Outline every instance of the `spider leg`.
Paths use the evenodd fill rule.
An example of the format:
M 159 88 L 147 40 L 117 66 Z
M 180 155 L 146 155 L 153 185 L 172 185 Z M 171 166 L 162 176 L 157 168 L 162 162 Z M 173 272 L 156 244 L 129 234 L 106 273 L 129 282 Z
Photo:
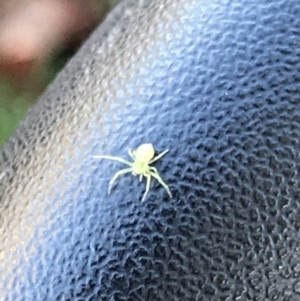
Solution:
M 130 162 L 120 157 L 110 156 L 105 156 L 101 155 L 103 156 L 93 156 L 93 158 L 104 159 L 108 159 L 116 161 L 118 161 L 129 166 L 132 166 L 132 162 Z
M 151 179 L 151 175 L 149 174 L 144 174 L 144 175 L 147 179 L 146 189 L 143 196 L 142 201 L 142 203 L 145 199 L 148 192 L 149 192 Z
M 131 172 L 133 170 L 130 168 L 125 168 L 127 169 L 123 169 L 117 172 L 110 181 L 109 183 L 108 194 L 110 194 L 112 187 L 113 184 L 120 175 Z
M 166 154 L 169 150 L 168 148 L 167 150 L 166 150 L 151 160 L 148 164 L 150 164 L 156 161 Z
M 156 169 L 157 168 L 151 167 L 151 170 L 153 171 L 149 171 L 149 174 L 158 180 L 158 181 L 167 191 L 170 197 L 171 199 L 172 197 L 172 195 L 168 186 L 162 179 L 159 175 Z
M 140 174 L 139 182 L 140 181 L 141 183 L 143 175 L 144 174 Z
M 131 147 L 128 151 L 129 156 L 135 161 L 135 157 L 133 153 Z

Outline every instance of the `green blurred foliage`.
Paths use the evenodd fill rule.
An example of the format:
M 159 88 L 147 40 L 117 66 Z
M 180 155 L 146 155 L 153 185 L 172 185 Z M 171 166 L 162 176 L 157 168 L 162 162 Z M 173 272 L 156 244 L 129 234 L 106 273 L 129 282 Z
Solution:
M 25 115 L 30 105 L 22 96 L 18 96 L 5 82 L 0 80 L 0 147 L 14 131 L 17 127 Z
M 42 92 L 51 82 L 59 71 L 63 68 L 67 61 L 73 56 L 77 49 L 66 49 L 53 57 L 43 66 L 43 70 L 37 74 L 38 79 L 36 87 L 33 87 L 33 94 L 30 90 L 23 94 L 17 94 L 0 76 L 0 148 L 15 130 L 25 116 L 29 108 L 38 98 L 38 97 Z M 120 0 L 107 0 L 101 5 L 107 6 L 106 12 L 110 11 Z M 36 94 L 37 90 L 39 94 Z
M 25 116 L 27 112 L 31 105 L 32 106 L 39 96 L 33 95 L 37 93 L 34 91 L 31 95 L 29 90 L 25 95 L 18 95 L 4 80 L 0 78 L 0 147 L 4 144 L 7 139 L 11 136 Z M 51 82 L 55 77 L 58 72 L 63 68 L 65 64 L 74 54 L 75 50 L 69 50 L 64 51 L 58 55 L 50 59 L 43 67 L 43 71 L 38 74 L 42 79 L 38 81 L 39 87 L 35 87 L 39 91 L 43 91 Z

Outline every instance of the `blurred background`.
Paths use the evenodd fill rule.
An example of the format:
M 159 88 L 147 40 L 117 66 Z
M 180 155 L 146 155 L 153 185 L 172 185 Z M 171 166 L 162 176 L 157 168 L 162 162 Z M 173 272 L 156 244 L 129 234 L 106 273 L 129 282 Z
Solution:
M 0 0 L 0 148 L 18 126 L 28 109 L 36 100 L 72 56 L 107 14 L 120 0 L 4 0 Z

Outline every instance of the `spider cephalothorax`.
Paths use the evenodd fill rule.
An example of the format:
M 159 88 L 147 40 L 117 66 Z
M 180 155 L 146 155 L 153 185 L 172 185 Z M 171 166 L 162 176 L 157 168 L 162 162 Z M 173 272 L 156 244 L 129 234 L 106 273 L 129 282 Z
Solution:
M 113 184 L 118 177 L 123 174 L 131 172 L 134 176 L 140 176 L 140 182 L 143 176 L 147 178 L 146 190 L 143 196 L 142 201 L 144 201 L 148 192 L 150 188 L 151 177 L 156 178 L 159 182 L 167 191 L 170 197 L 173 197 L 166 183 L 160 177 L 156 168 L 149 165 L 159 159 L 169 151 L 168 149 L 163 152 L 154 158 L 155 151 L 152 144 L 148 143 L 147 144 L 143 144 L 138 147 L 134 152 L 130 148 L 128 154 L 129 152 L 130 157 L 135 161 L 133 162 L 128 161 L 120 157 L 108 156 L 94 156 L 94 158 L 101 158 L 115 160 L 130 166 L 130 168 L 126 168 L 121 170 L 116 173 L 110 181 L 108 191 L 109 195 Z

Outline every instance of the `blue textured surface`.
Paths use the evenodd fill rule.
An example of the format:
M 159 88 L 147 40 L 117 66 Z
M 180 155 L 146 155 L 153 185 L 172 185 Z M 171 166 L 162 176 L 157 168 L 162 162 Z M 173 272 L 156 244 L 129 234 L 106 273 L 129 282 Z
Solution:
M 278 1 L 242 1 L 155 0 L 151 1 L 125 1 L 119 5 L 66 67 L 28 115 L 25 121 L 0 152 L 0 301 L 46 300 L 107 301 L 130 300 L 180 301 L 201 300 L 280 300 L 291 301 L 300 299 L 299 164 L 300 144 L 300 1 Z M 145 142 L 152 142 L 158 152 L 170 147 L 170 152 L 155 165 L 175 196 L 171 200 L 163 188 L 154 180 L 145 203 L 139 202 L 146 186 L 130 175 L 119 178 L 111 195 L 107 195 L 108 181 L 123 165 L 116 162 L 93 160 L 92 155 L 109 154 L 127 157 L 127 149 Z

